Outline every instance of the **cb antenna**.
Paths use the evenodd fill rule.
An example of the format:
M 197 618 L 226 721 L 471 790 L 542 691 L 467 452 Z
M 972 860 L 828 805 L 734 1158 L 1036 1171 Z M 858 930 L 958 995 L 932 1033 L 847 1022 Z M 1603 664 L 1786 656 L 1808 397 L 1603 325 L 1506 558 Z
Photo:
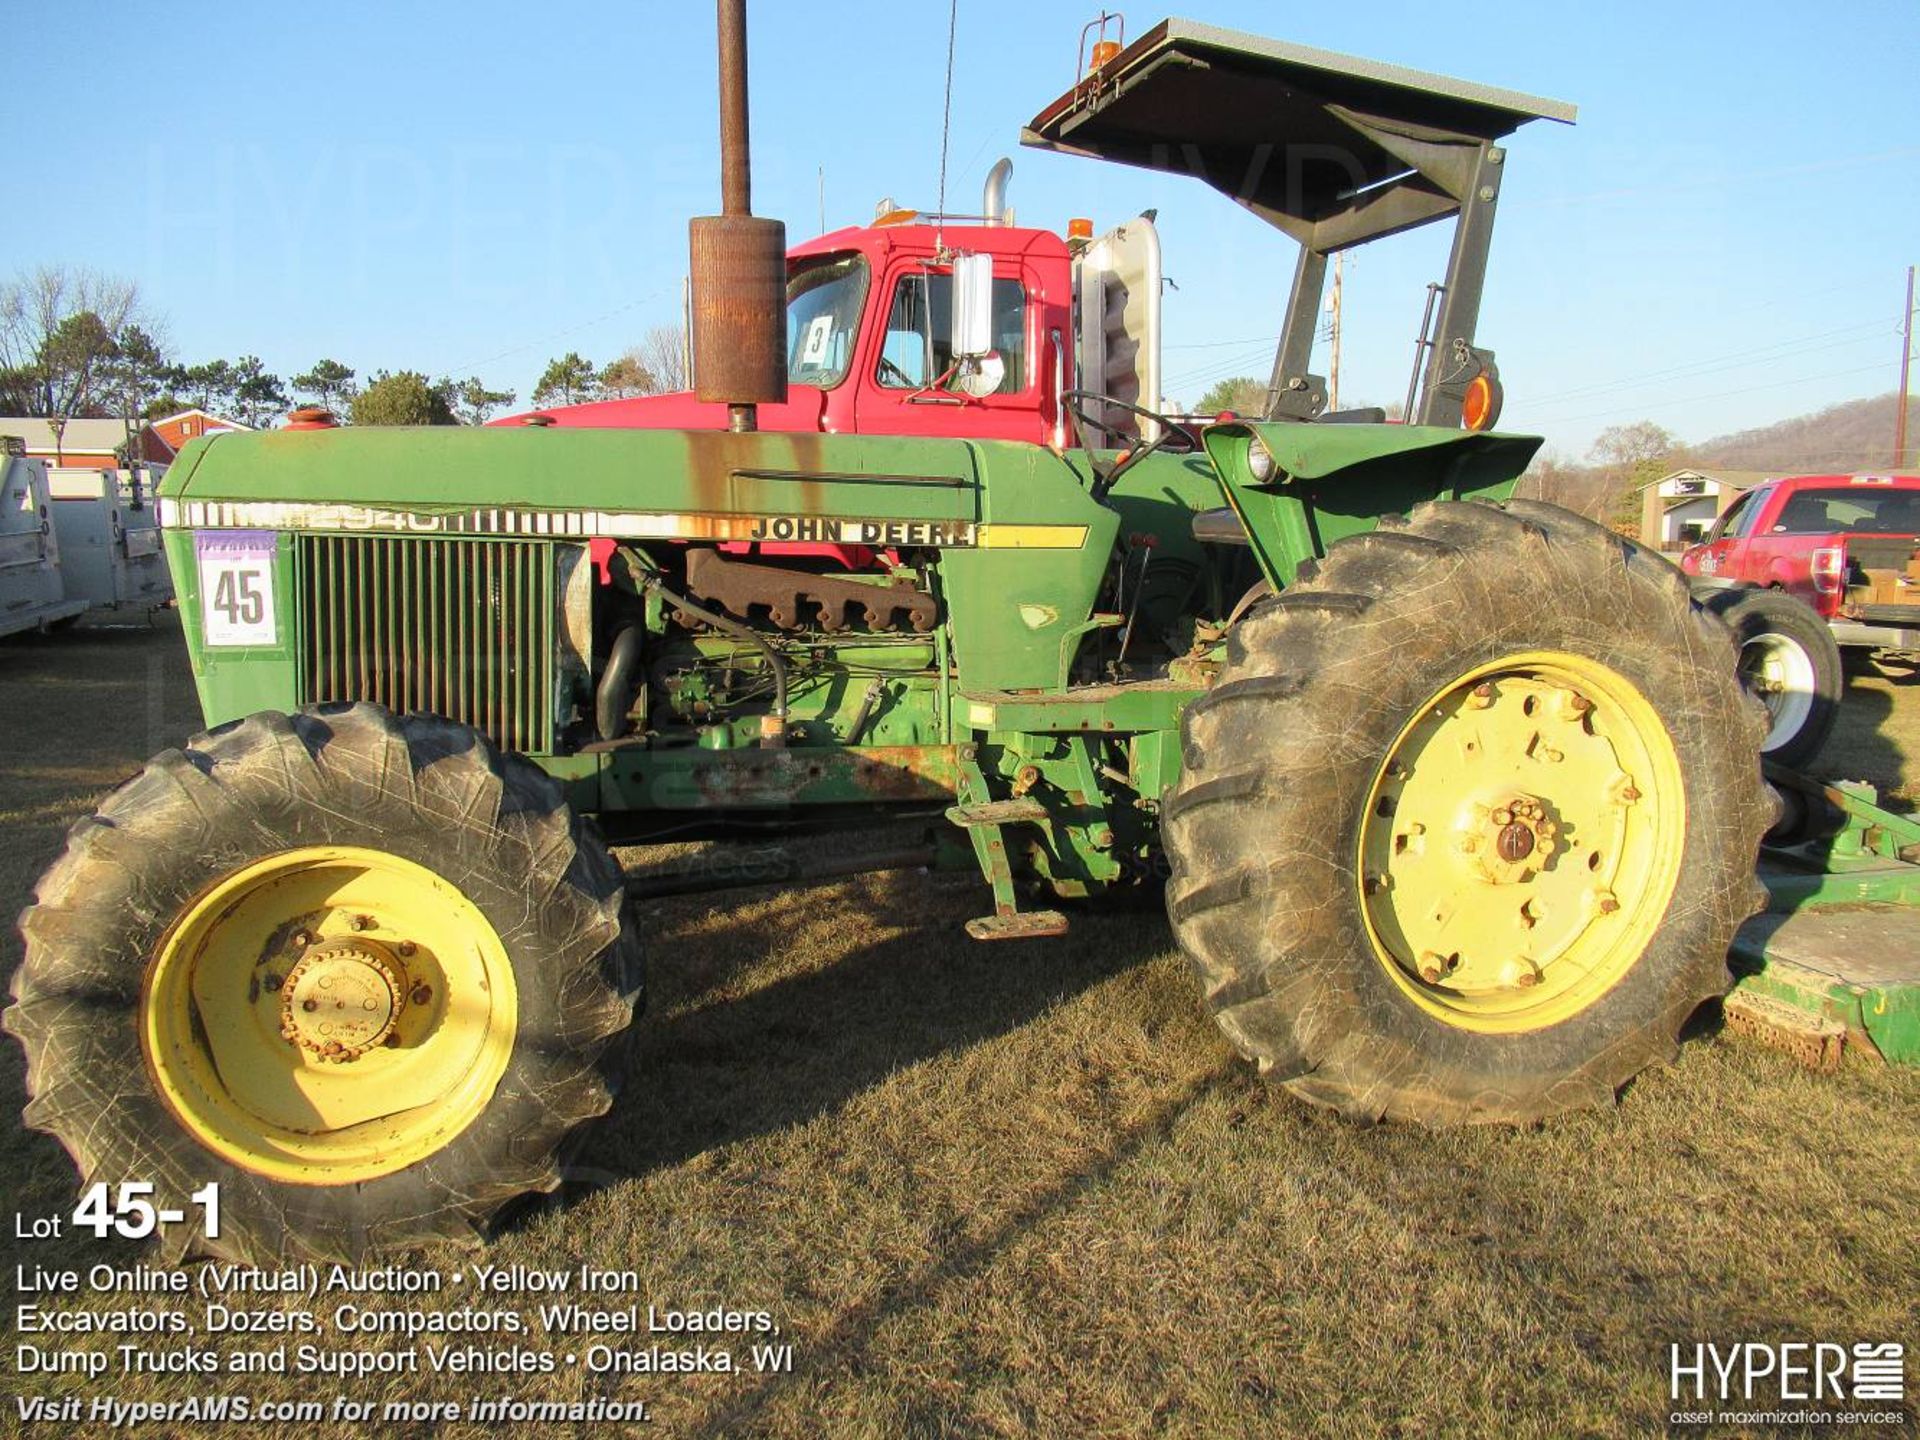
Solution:
M 944 254 L 944 241 L 943 237 L 948 154 L 958 0 L 950 0 L 949 29 L 940 157 L 936 219 L 936 255 Z

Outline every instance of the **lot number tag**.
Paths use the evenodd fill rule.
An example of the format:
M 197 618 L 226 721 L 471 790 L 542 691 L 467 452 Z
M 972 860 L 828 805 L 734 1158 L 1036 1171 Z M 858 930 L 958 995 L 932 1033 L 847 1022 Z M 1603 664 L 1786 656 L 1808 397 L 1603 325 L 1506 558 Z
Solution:
M 272 576 L 278 541 L 273 531 L 200 531 L 195 537 L 205 643 L 210 647 L 274 645 L 278 642 Z

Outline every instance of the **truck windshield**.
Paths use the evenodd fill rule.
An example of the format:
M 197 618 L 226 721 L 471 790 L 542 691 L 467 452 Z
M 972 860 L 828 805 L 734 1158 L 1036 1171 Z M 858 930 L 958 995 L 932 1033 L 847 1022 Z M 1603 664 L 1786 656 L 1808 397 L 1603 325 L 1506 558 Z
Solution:
M 1818 535 L 1838 533 L 1894 535 L 1910 535 L 1920 532 L 1920 491 L 1909 489 L 1870 489 L 1862 485 L 1804 490 L 1788 499 L 1771 533 Z
M 869 267 L 864 257 L 856 254 L 824 257 L 804 262 L 790 274 L 787 284 L 788 319 L 787 348 L 789 382 L 829 389 L 843 381 L 850 365 L 869 278 Z

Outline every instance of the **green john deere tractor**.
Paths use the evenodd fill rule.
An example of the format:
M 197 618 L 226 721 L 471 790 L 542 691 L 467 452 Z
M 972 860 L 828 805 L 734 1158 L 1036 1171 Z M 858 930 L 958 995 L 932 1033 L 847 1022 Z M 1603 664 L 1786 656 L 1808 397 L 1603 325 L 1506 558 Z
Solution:
M 1763 719 L 1737 683 L 1730 637 L 1667 561 L 1557 507 L 1507 498 L 1539 441 L 1491 432 L 1499 383 L 1472 334 L 1507 134 L 1565 106 L 1172 21 L 1112 57 L 1032 123 L 1028 143 L 1208 177 L 1303 244 L 1265 419 L 1202 425 L 1127 395 L 1081 393 L 1059 364 L 1049 396 L 1081 443 L 759 430 L 756 409 L 786 393 L 783 256 L 729 174 L 730 214 L 694 223 L 698 384 L 723 420 L 709 429 L 586 428 L 545 416 L 498 429 L 388 430 L 301 425 L 193 443 L 166 477 L 159 505 L 207 731 L 161 756 L 77 825 L 22 921 L 27 950 L 5 1021 L 29 1056 L 29 1123 L 61 1138 L 88 1179 L 149 1179 L 165 1205 L 219 1182 L 228 1254 L 341 1256 L 475 1234 L 509 1198 L 555 1186 L 568 1139 L 609 1105 L 608 1067 L 641 996 L 645 949 L 608 843 L 932 815 L 992 891 L 979 939 L 1056 935 L 1068 922 L 1053 898 L 1089 901 L 1164 879 L 1173 930 L 1225 1035 L 1276 1085 L 1366 1120 L 1521 1122 L 1598 1104 L 1673 1048 L 1688 1016 L 1729 989 L 1728 945 L 1763 899 L 1754 859 L 1775 810 L 1756 758 Z M 1307 363 L 1329 253 L 1436 219 L 1455 222 L 1454 250 L 1411 420 L 1329 414 Z M 992 290 L 957 252 L 928 265 L 954 282 L 947 403 L 981 393 Z M 1143 420 L 1124 446 L 1100 443 L 1120 413 Z

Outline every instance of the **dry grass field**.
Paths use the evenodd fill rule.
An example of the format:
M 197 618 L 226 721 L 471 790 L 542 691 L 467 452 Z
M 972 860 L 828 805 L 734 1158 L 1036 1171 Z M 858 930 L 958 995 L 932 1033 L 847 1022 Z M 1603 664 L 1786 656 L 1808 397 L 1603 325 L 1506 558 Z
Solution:
M 904 874 L 645 905 L 655 987 L 621 1101 L 585 1149 L 569 1193 L 516 1219 L 484 1260 L 636 1269 L 642 1304 L 767 1308 L 796 1352 L 788 1375 L 373 1379 L 262 1378 L 243 1382 L 257 1396 L 644 1398 L 655 1435 L 678 1437 L 1629 1435 L 1664 1429 L 1669 1341 L 1901 1339 L 1920 1350 L 1920 1073 L 1859 1063 L 1818 1078 L 1772 1052 L 1706 1032 L 1673 1065 L 1633 1084 L 1619 1108 L 1526 1130 L 1360 1129 L 1264 1090 L 1202 1017 L 1161 918 L 1149 908 L 1085 912 L 1064 941 L 982 947 L 959 933 L 983 901 L 975 881 Z M 17 911 L 70 821 L 150 752 L 187 736 L 197 720 L 175 621 L 157 629 L 100 629 L 0 646 L 0 910 Z M 1901 672 L 1854 680 L 1827 767 L 1920 806 L 1920 677 Z M 12 1043 L 0 1058 L 7 1210 L 50 1213 L 72 1203 L 72 1169 L 54 1142 L 18 1128 L 23 1066 Z M 3 1366 L 0 1390 L 161 1398 L 210 1388 L 189 1378 L 24 1379 Z M 6 1241 L 0 1265 L 128 1262 L 132 1246 Z

